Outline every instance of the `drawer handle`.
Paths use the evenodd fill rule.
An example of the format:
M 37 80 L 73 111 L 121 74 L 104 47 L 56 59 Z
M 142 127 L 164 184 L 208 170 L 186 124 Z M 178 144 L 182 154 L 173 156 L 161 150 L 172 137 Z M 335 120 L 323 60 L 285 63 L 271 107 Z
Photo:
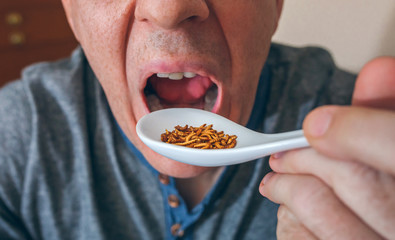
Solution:
M 22 24 L 23 20 L 22 14 L 21 14 L 17 12 L 11 12 L 6 15 L 6 20 L 7 24 L 11 25 L 12 26 L 16 26 Z
M 9 35 L 9 43 L 12 45 L 21 45 L 25 43 L 26 41 L 26 37 L 24 33 L 22 32 L 14 32 Z

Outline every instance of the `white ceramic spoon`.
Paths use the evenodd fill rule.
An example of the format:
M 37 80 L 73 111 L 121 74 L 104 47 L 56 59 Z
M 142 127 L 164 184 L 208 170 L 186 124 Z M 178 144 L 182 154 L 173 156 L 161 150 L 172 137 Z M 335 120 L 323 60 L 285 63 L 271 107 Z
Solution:
M 253 131 L 221 116 L 207 111 L 189 108 L 173 108 L 156 111 L 146 115 L 139 120 L 136 127 L 137 133 L 141 140 L 150 148 L 156 152 L 164 156 L 174 160 L 193 165 L 206 166 L 221 166 L 241 163 L 257 159 L 275 153 L 309 146 L 309 145 L 301 130 L 275 134 L 265 134 Z M 162 142 L 160 138 L 161 134 L 167 130 L 172 131 L 176 125 L 184 126 L 186 125 L 196 127 L 206 124 L 213 124 L 213 130 L 222 131 L 226 134 L 237 136 L 237 144 L 235 148 L 227 149 L 197 149 L 180 146 Z

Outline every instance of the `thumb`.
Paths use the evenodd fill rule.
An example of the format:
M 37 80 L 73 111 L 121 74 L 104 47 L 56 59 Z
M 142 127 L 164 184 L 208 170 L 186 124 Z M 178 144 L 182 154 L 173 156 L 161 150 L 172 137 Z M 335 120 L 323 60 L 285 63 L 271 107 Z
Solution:
M 395 58 L 386 57 L 376 59 L 368 63 L 362 70 L 358 77 L 353 96 L 353 107 L 347 107 L 325 106 L 312 111 L 306 118 L 303 125 L 305 134 L 310 144 L 318 151 L 328 156 L 338 159 L 358 160 L 379 169 L 395 173 L 395 162 L 393 158 L 395 151 L 393 147 L 395 140 L 395 112 L 390 110 L 395 110 Z
M 352 105 L 377 108 L 392 110 L 395 110 L 395 57 L 381 57 L 371 61 L 364 66 L 361 71 L 358 77 L 356 82 L 354 91 Z

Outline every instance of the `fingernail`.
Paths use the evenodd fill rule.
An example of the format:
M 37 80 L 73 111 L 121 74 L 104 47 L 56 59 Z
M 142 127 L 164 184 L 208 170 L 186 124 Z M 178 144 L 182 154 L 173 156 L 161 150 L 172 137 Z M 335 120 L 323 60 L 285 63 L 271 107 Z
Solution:
M 314 111 L 309 115 L 305 124 L 304 129 L 305 133 L 310 135 L 313 137 L 319 137 L 324 135 L 327 131 L 331 123 L 334 113 L 337 109 L 334 107 L 327 107 L 319 109 L 318 109 Z
M 265 185 L 274 174 L 274 172 L 268 172 L 270 173 L 266 174 L 262 181 L 264 185 Z
M 278 159 L 282 157 L 285 153 L 286 152 L 280 152 L 272 154 L 272 158 L 274 159 Z

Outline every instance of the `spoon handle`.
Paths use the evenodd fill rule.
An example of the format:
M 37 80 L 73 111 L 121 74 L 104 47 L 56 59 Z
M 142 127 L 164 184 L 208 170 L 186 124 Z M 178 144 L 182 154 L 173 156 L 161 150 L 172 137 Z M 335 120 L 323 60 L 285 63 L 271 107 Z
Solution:
M 303 130 L 295 130 L 297 131 L 292 131 L 288 132 L 273 134 L 270 135 L 273 141 L 273 145 L 274 149 L 272 149 L 276 152 L 281 152 L 290 150 L 300 148 L 308 147 L 309 145 L 304 135 Z

